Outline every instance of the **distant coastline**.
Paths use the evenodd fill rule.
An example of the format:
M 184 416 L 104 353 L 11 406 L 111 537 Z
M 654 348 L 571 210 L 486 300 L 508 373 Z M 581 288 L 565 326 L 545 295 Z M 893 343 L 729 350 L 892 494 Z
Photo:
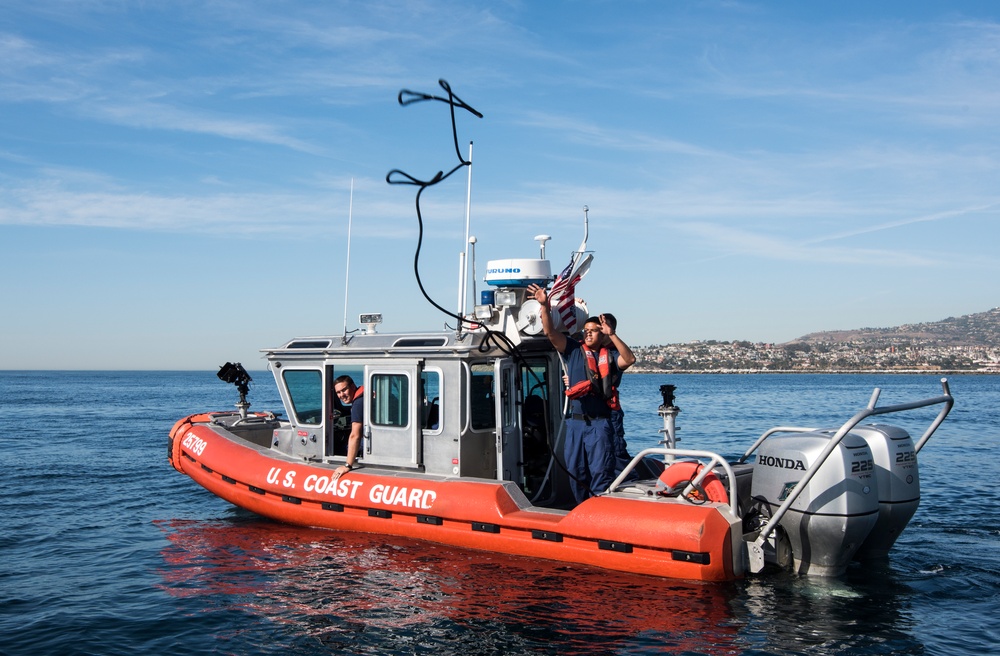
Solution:
M 762 369 L 699 369 L 695 370 L 675 369 L 657 369 L 637 367 L 632 367 L 624 373 L 629 374 L 719 374 L 733 374 L 746 375 L 769 374 L 841 374 L 845 375 L 870 374 L 915 375 L 929 375 L 933 374 L 945 376 L 956 375 L 1000 375 L 1000 369 L 979 370 L 901 369 L 799 369 L 780 370 Z
M 638 373 L 862 373 L 906 373 L 910 374 L 959 373 L 1000 373 L 1000 346 L 943 345 L 916 340 L 875 344 L 856 341 L 812 344 L 804 342 L 793 342 L 781 345 L 715 341 L 632 348 L 637 360 L 631 371 Z
M 782 344 L 741 341 L 697 340 L 693 342 L 633 347 L 637 360 L 631 371 L 635 373 L 828 373 L 863 374 L 882 373 L 913 374 L 1000 374 L 1000 307 L 989 311 L 931 322 L 887 328 L 869 328 L 812 333 Z

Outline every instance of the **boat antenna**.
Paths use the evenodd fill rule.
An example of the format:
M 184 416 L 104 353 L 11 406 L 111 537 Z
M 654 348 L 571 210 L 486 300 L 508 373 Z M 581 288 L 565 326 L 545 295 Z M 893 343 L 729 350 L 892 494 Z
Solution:
M 584 237 L 574 257 L 574 269 L 586 250 L 586 247 L 589 236 L 589 215 L 588 217 L 589 207 L 586 205 L 583 206 L 584 218 Z
M 545 260 L 545 245 L 547 241 L 551 240 L 551 236 L 543 234 L 541 235 L 537 235 L 533 240 L 540 242 L 540 259 Z
M 468 240 L 471 254 L 472 282 L 472 296 L 475 304 L 477 298 L 476 277 L 475 249 L 475 245 L 478 239 L 474 236 L 470 236 Z
M 473 141 L 469 142 L 468 160 L 467 193 L 465 223 L 465 251 L 461 258 L 461 275 L 459 285 L 459 293 L 458 314 L 463 317 L 467 314 L 467 290 L 469 274 L 470 239 L 471 211 L 471 194 L 473 151 Z M 463 322 L 459 321 L 457 325 L 456 333 L 459 339 L 462 335 Z
M 342 344 L 347 344 L 347 315 L 348 307 L 349 285 L 350 257 L 353 205 L 354 177 L 351 177 L 349 209 L 349 219 L 347 237 L 347 247 L 344 302 L 344 332 L 341 340 Z

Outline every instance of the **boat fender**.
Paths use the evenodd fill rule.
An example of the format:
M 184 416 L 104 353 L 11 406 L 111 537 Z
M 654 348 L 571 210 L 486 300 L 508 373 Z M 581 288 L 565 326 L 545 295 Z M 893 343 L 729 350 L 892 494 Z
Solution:
M 682 494 L 684 490 L 696 477 L 703 467 L 702 463 L 695 461 L 680 461 L 672 464 L 664 470 L 657 480 L 657 494 L 664 496 L 676 496 Z M 714 472 L 709 472 L 704 478 L 701 483 L 684 497 L 689 501 L 700 504 L 708 501 L 729 504 L 728 494 L 724 485 Z
M 196 423 L 207 423 L 211 421 L 216 413 L 201 413 L 187 416 L 177 421 L 174 425 L 170 432 L 170 437 L 178 437 L 182 434 L 187 431 L 190 426 Z
M 189 415 L 181 419 L 176 422 L 169 433 L 168 442 L 168 461 L 178 472 L 184 473 L 180 460 L 180 448 L 183 436 L 193 427 L 195 423 L 205 423 L 212 420 L 212 414 L 208 413 Z
M 192 424 L 190 415 L 177 421 L 172 428 L 169 433 L 169 437 L 172 439 L 182 432 L 186 432 L 187 428 Z

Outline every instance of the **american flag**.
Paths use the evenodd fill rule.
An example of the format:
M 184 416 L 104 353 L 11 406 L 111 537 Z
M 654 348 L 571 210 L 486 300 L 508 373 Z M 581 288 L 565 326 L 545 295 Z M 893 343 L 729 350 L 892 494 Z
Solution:
M 550 305 L 558 314 L 562 321 L 564 328 L 571 333 L 575 331 L 576 327 L 575 298 L 575 287 L 582 277 L 579 268 L 576 272 L 572 271 L 577 258 L 573 257 L 567 266 L 556 279 L 549 293 Z

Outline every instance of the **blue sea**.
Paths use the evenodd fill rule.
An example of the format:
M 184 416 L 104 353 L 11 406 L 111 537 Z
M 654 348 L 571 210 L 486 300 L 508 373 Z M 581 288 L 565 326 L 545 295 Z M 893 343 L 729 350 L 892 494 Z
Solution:
M 1000 650 L 1000 376 L 952 376 L 956 408 L 919 456 L 923 493 L 920 508 L 886 564 L 854 566 L 843 577 L 827 580 L 787 574 L 723 584 L 687 583 L 458 549 L 401 539 L 289 527 L 258 518 L 211 495 L 168 466 L 166 440 L 173 422 L 189 413 L 233 409 L 237 392 L 210 372 L 0 372 L 0 481 L 0 654 L 484 654 L 927 654 L 983 656 Z M 937 376 L 844 375 L 635 375 L 625 376 L 622 392 L 630 450 L 656 445 L 663 422 L 657 414 L 662 383 L 676 384 L 681 446 L 739 456 L 764 430 L 777 425 L 837 426 L 866 405 L 874 387 L 882 388 L 881 405 L 940 395 Z M 259 372 L 249 395 L 254 410 L 281 410 L 270 374 Z M 898 421 L 918 437 L 935 411 L 916 411 L 911 421 Z

